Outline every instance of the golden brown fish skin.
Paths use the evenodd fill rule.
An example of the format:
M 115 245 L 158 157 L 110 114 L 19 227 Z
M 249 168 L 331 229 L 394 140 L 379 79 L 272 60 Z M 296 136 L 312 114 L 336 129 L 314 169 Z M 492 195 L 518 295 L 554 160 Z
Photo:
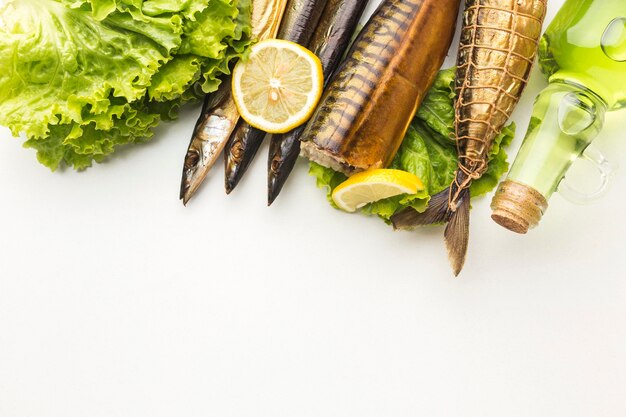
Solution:
M 456 82 L 457 93 L 456 114 L 456 136 L 460 162 L 459 168 L 464 174 L 451 201 L 456 199 L 460 190 L 468 186 L 473 180 L 481 177 L 488 168 L 488 155 L 495 138 L 499 134 L 515 108 L 527 83 L 535 58 L 547 6 L 547 0 L 467 0 L 458 58 L 458 65 Z
M 385 0 L 374 14 L 357 39 L 349 55 L 333 78 L 302 138 L 302 154 L 312 160 L 349 175 L 367 169 L 385 167 L 391 162 L 401 143 L 417 108 L 434 79 L 445 58 L 453 37 L 460 0 Z
M 252 12 L 251 16 L 252 28 L 252 35 L 254 39 L 262 40 L 275 37 L 279 30 L 288 0 L 252 0 Z
M 180 198 L 185 206 L 199 188 L 222 152 L 227 142 L 236 126 L 240 116 L 234 102 L 231 91 L 230 80 L 221 83 L 219 90 L 206 99 L 202 111 L 195 128 L 185 158 L 180 193 Z M 251 13 L 252 31 L 252 37 L 260 40 L 274 37 L 278 31 L 287 2 L 287 0 L 253 0 Z

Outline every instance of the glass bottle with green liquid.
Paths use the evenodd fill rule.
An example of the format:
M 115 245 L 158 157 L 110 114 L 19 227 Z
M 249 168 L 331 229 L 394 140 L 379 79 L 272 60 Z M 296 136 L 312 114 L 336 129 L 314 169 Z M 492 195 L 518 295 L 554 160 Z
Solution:
M 548 200 L 556 190 L 573 202 L 584 202 L 596 199 L 605 191 L 613 169 L 607 160 L 591 143 L 602 129 L 606 113 L 626 107 L 626 0 L 567 0 L 564 4 L 542 38 L 539 51 L 539 63 L 550 84 L 537 98 L 526 137 L 506 180 L 500 184 L 492 203 L 492 218 L 501 225 L 517 233 L 524 233 L 537 225 L 548 206 Z M 582 193 L 571 187 L 563 180 L 572 163 L 582 156 L 596 166 L 601 177 L 600 186 L 592 193 Z

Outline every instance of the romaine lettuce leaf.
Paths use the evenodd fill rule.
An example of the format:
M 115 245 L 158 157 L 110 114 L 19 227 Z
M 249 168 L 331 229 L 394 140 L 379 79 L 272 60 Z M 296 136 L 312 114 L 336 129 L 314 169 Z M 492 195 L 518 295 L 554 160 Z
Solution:
M 400 148 L 393 161 L 390 168 L 403 170 L 414 174 L 422 180 L 425 190 L 415 195 L 405 195 L 379 201 L 366 206 L 360 210 L 364 214 L 377 215 L 387 222 L 394 213 L 401 209 L 409 206 L 421 212 L 427 208 L 430 197 L 446 189 L 452 183 L 458 162 L 456 145 L 453 139 L 454 125 L 454 89 L 455 67 L 440 72 L 412 122 Z M 470 191 L 473 198 L 483 195 L 494 189 L 502 175 L 508 171 L 507 155 L 505 149 L 511 142 L 515 133 L 515 124 L 509 124 L 497 138 L 489 156 L 490 162 L 488 170 L 481 179 L 473 182 Z M 316 178 L 318 187 L 326 190 L 328 199 L 334 207 L 331 196 L 333 190 L 347 177 L 319 164 L 311 163 L 309 173 Z

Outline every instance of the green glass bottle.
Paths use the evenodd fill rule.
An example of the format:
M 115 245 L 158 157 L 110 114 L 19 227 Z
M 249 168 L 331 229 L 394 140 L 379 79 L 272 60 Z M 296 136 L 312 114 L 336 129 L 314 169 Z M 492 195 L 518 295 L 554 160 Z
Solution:
M 606 112 L 626 107 L 626 0 L 567 0 L 542 38 L 539 51 L 539 63 L 550 84 L 537 98 L 526 137 L 506 180 L 500 184 L 492 203 L 492 218 L 498 223 L 515 232 L 524 233 L 538 224 L 548 205 L 549 198 L 558 189 L 572 199 L 581 201 L 598 197 L 607 186 L 611 170 L 610 165 L 600 152 L 589 146 L 602 129 Z M 602 184 L 594 194 L 583 195 L 561 183 L 572 163 L 581 156 L 595 164 L 601 174 Z

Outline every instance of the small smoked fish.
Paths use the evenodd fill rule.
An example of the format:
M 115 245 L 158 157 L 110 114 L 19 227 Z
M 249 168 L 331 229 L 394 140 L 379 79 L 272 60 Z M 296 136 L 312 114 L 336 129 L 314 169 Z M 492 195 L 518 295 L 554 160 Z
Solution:
M 333 77 L 313 117 L 302 136 L 302 154 L 320 164 L 349 175 L 372 168 L 383 168 L 391 162 L 399 147 L 417 108 L 434 79 L 444 60 L 452 40 L 461 0 L 385 0 L 371 18 L 357 38 L 349 55 Z
M 205 102 L 193 133 L 192 137 L 185 159 L 181 184 L 180 197 L 185 205 L 195 193 L 206 177 L 222 151 L 236 126 L 240 117 L 232 97 L 230 80 L 224 80 L 217 91 L 205 98 Z M 253 38 L 260 40 L 276 36 L 285 8 L 287 0 L 253 0 L 251 14 L 252 34 Z
M 244 122 L 240 122 L 227 144 L 224 152 L 225 162 L 225 188 L 228 195 L 235 188 L 249 167 L 266 135 L 263 131 L 252 127 Z M 306 46 L 317 25 L 327 0 L 290 0 L 287 5 L 279 31 L 278 38 L 294 42 Z
M 339 64 L 348 46 L 365 8 L 369 0 L 329 0 L 315 32 L 309 44 L 309 48 L 319 57 L 322 65 L 326 83 Z M 300 137 L 307 125 L 303 125 L 286 134 L 271 136 L 268 163 L 268 205 L 271 205 L 282 189 L 298 158 L 300 151 Z
M 488 167 L 488 157 L 495 138 L 501 131 L 516 106 L 528 80 L 535 57 L 545 15 L 548 0 L 467 0 L 457 64 L 456 86 L 457 98 L 455 109 L 456 140 L 459 157 L 459 166 L 455 179 L 449 188 L 432 198 L 428 209 L 421 214 L 412 209 L 404 210 L 391 217 L 395 228 L 409 228 L 420 225 L 446 222 L 445 239 L 454 273 L 459 274 L 465 262 L 469 236 L 470 184 L 484 174 Z

